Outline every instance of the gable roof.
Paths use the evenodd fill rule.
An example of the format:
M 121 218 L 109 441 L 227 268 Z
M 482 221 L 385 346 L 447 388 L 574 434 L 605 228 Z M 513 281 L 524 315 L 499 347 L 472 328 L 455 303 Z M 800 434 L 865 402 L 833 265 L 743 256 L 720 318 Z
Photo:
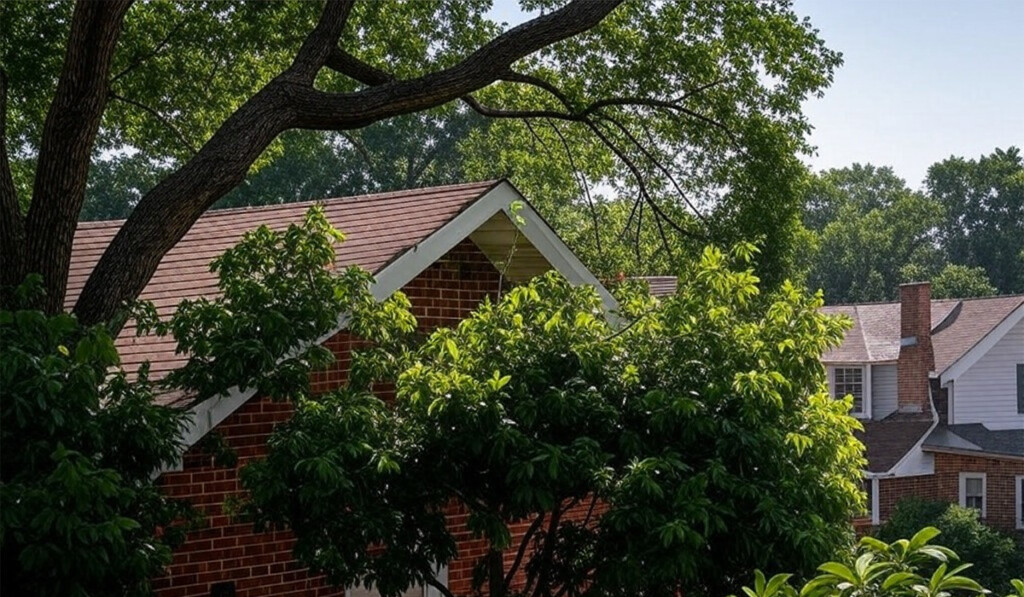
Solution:
M 161 316 L 170 314 L 181 299 L 217 295 L 217 279 L 209 270 L 209 262 L 239 240 L 244 232 L 265 224 L 276 230 L 301 220 L 309 206 L 320 203 L 332 224 L 346 234 L 346 242 L 337 247 L 337 267 L 358 265 L 374 273 L 375 280 L 370 289 L 377 301 L 388 297 L 467 237 L 494 262 L 507 262 L 506 277 L 517 282 L 554 268 L 574 284 L 593 285 L 609 312 L 616 308 L 615 300 L 509 181 L 500 180 L 272 206 L 212 211 L 202 216 L 175 248 L 167 254 L 140 297 L 154 301 Z M 73 304 L 88 275 L 123 221 L 82 223 L 75 237 L 67 305 Z M 184 358 L 174 354 L 174 342 L 148 336 L 137 338 L 127 327 L 116 342 L 127 370 L 149 359 L 154 379 L 184 362 Z M 181 440 L 184 448 L 192 445 L 254 395 L 255 391 L 234 388 L 195 406 Z M 322 342 L 347 326 L 343 315 L 335 329 L 316 341 Z M 180 398 L 171 394 L 161 401 L 169 404 Z
M 935 370 L 940 373 L 946 370 L 976 345 L 1005 319 L 1024 305 L 1024 294 L 970 299 L 944 299 L 931 301 L 932 342 L 935 358 Z M 896 361 L 899 355 L 900 331 L 900 303 L 894 302 L 827 306 L 823 308 L 824 313 L 848 315 L 853 321 L 853 327 L 848 331 L 842 344 L 824 354 L 822 360 L 829 363 L 866 363 Z
M 321 203 L 330 222 L 347 236 L 345 242 L 336 247 L 338 268 L 356 264 L 375 274 L 447 223 L 497 185 L 499 180 L 474 183 L 269 206 L 212 210 L 201 216 L 177 245 L 166 254 L 139 298 L 152 301 L 162 317 L 169 316 L 181 300 L 217 296 L 217 277 L 210 269 L 210 261 L 239 241 L 244 233 L 265 224 L 278 231 L 300 221 L 311 206 Z M 71 307 L 103 252 L 125 221 L 81 222 L 74 237 L 65 307 Z M 174 339 L 151 336 L 136 337 L 129 327 L 118 337 L 117 346 L 126 369 L 133 370 L 145 360 L 150 360 L 152 375 L 157 378 L 182 365 L 186 357 L 175 354 Z

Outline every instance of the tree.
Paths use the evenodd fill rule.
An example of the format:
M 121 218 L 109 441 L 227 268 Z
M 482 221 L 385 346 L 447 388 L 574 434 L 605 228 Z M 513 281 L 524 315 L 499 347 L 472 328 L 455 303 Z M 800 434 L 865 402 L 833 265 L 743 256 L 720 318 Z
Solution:
M 119 234 L 107 249 L 75 302 L 74 311 L 85 325 L 105 321 L 143 289 L 162 257 L 203 213 L 281 151 L 279 135 L 292 129 L 349 132 L 411 114 L 472 112 L 508 126 L 506 143 L 523 148 L 536 134 L 558 149 L 562 138 L 589 140 L 584 150 L 604 157 L 578 164 L 578 174 L 595 174 L 583 186 L 604 183 L 628 191 L 667 240 L 670 234 L 708 236 L 697 213 L 702 201 L 719 200 L 748 215 L 770 203 L 772 217 L 798 218 L 793 204 L 774 209 L 781 198 L 756 176 L 806 146 L 807 124 L 798 109 L 803 99 L 824 89 L 840 59 L 785 4 L 591 1 L 530 3 L 542 14 L 506 32 L 483 17 L 486 2 L 377 3 L 334 0 L 321 7 L 307 3 L 136 3 L 123 1 L 69 4 L 4 3 L 3 11 L 3 144 L 0 162 L 0 250 L 5 297 L 29 272 L 41 273 L 46 293 L 38 305 L 52 315 L 64 306 L 70 245 L 85 199 L 90 165 L 119 151 L 139 151 L 151 163 L 169 167 L 156 184 L 121 185 L 140 194 Z M 662 205 L 671 200 L 694 212 L 691 220 L 675 222 Z M 579 177 L 566 174 L 559 180 L 579 184 Z
M 309 392 L 309 370 L 330 360 L 333 354 L 313 342 L 332 329 L 343 311 L 384 330 L 409 325 L 410 317 L 391 300 L 379 305 L 369 291 L 370 274 L 355 268 L 334 273 L 334 244 L 341 239 L 318 210 L 311 210 L 303 224 L 276 233 L 264 228 L 248 233 L 238 245 L 213 262 L 222 293 L 218 298 L 182 302 L 168 321 L 157 321 L 153 305 L 140 304 L 133 309 L 135 328 L 173 337 L 180 352 L 190 355 L 185 365 L 162 379 L 150 379 L 148 362 L 132 373 L 123 371 L 110 333 L 105 325 L 82 327 L 70 313 L 48 316 L 35 309 L 0 310 L 0 386 L 3 390 L 0 424 L 0 554 L 3 563 L 2 586 L 4 594 L 62 595 L 75 594 L 120 595 L 145 593 L 149 582 L 170 560 L 172 547 L 184 538 L 190 511 L 186 505 L 162 494 L 153 474 L 176 463 L 182 454 L 178 439 L 188 409 L 160 405 L 174 398 L 186 406 L 233 387 L 256 388 L 263 394 L 285 400 Z M 40 290 L 38 276 L 19 289 L 19 298 Z M 380 317 L 390 322 L 389 326 L 375 324 Z
M 912 533 L 914 529 L 931 526 L 941 531 L 944 545 L 955 551 L 963 561 L 974 563 L 970 576 L 985 586 L 997 590 L 1008 589 L 1011 578 L 1020 577 L 1024 570 L 1024 546 L 1019 539 L 994 529 L 980 521 L 977 510 L 945 502 L 934 502 L 911 499 L 899 502 L 888 520 L 878 531 L 878 538 L 886 542 Z
M 987 277 L 1001 293 L 1024 293 L 1024 211 L 1024 160 L 1018 147 L 1004 149 L 997 149 L 991 154 L 975 160 L 953 157 L 933 165 L 929 169 L 925 183 L 930 195 L 944 207 L 945 215 L 939 228 L 939 239 L 952 262 L 966 266 L 983 268 Z
M 890 597 L 944 597 L 992 593 L 973 578 L 972 563 L 960 563 L 960 556 L 950 548 L 929 543 L 941 532 L 933 527 L 925 527 L 908 539 L 899 539 L 889 544 L 871 537 L 863 537 L 857 549 L 846 562 L 829 561 L 819 567 L 820 574 L 803 585 L 799 592 L 788 583 L 793 574 L 778 574 L 768 580 L 760 570 L 755 573 L 755 587 L 743 587 L 746 597 L 793 597 L 797 595 L 809 597 L 856 597 L 867 596 Z M 1024 581 L 1018 578 L 1002 586 L 988 585 L 996 590 L 1004 589 L 1012 592 L 1005 597 L 1021 597 L 1024 593 Z
M 282 525 L 296 532 L 296 557 L 337 584 L 365 583 L 393 596 L 417 582 L 445 591 L 432 572 L 454 555 L 456 544 L 443 516 L 452 499 L 468 510 L 470 530 L 487 540 L 489 552 L 478 561 L 475 584 L 492 595 L 669 594 L 719 594 L 756 565 L 807 569 L 849 542 L 849 517 L 860 508 L 859 475 L 862 448 L 851 433 L 858 423 L 847 414 L 851 404 L 829 398 L 819 360 L 821 352 L 840 340 L 845 324 L 818 312 L 822 300 L 787 285 L 776 295 L 757 301 L 757 279 L 747 268 L 753 249 L 744 244 L 728 255 L 710 248 L 690 268 L 677 295 L 659 302 L 643 294 L 626 293 L 624 313 L 630 323 L 617 331 L 602 317 L 600 300 L 593 288 L 574 288 L 556 274 L 547 274 L 484 305 L 455 329 L 439 329 L 411 353 L 388 351 L 357 357 L 349 385 L 332 393 L 299 399 L 295 418 L 274 431 L 267 459 L 245 467 L 241 477 L 252 498 L 242 511 L 259 525 Z M 372 393 L 375 380 L 394 380 L 394 406 Z M 529 524 L 524 536 L 511 536 L 509 524 Z
M 850 184 L 857 188 L 853 193 L 832 188 L 842 199 L 827 202 L 835 212 L 834 219 L 825 224 L 817 238 L 817 250 L 813 257 L 808 279 L 811 287 L 824 289 L 826 299 L 829 303 L 892 300 L 899 284 L 914 275 L 927 280 L 937 270 L 942 258 L 934 239 L 934 230 L 940 219 L 939 206 L 928 198 L 903 188 L 901 192 L 878 199 L 872 189 L 881 184 L 888 184 L 888 176 L 882 171 L 883 181 L 879 183 L 862 176 L 873 169 L 856 168 L 846 171 L 831 171 L 818 184 L 848 176 Z M 854 199 L 861 196 L 876 197 L 871 200 Z
M 932 285 L 932 296 L 936 298 L 967 298 L 991 296 L 997 294 L 998 290 L 989 282 L 983 267 L 971 267 L 955 264 L 949 264 L 936 275 L 931 277 Z
M 164 497 L 152 481 L 152 472 L 175 462 L 179 456 L 176 438 L 184 416 L 178 411 L 153 404 L 155 389 L 143 369 L 133 381 L 121 370 L 108 379 L 108 371 L 119 363 L 113 341 L 103 325 L 83 328 L 68 313 L 49 316 L 30 310 L 0 311 L 0 385 L 3 389 L 0 428 L 0 559 L 3 563 L 1 587 L 4 594 L 64 595 L 76 594 L 115 595 L 138 592 L 170 561 L 171 549 L 182 534 L 164 531 L 183 511 L 178 505 Z M 39 291 L 39 281 L 22 286 L 21 292 Z

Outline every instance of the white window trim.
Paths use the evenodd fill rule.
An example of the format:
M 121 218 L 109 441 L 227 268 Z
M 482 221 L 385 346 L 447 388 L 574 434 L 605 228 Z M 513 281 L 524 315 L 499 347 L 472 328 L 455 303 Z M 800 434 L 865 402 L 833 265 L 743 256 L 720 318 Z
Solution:
M 871 382 L 871 364 L 867 363 L 835 363 L 827 365 L 827 375 L 830 395 L 835 397 L 835 369 L 862 369 L 863 397 L 863 412 L 850 411 L 850 415 L 859 419 L 871 419 L 872 415 Z
M 1015 478 L 1015 492 L 1016 528 L 1024 530 L 1024 494 L 1024 475 L 1017 475 Z
M 983 520 L 987 517 L 987 482 L 986 473 L 980 472 L 961 472 L 959 475 L 959 504 L 963 507 L 967 507 L 966 483 L 967 479 L 980 479 L 982 483 L 982 506 L 980 515 Z

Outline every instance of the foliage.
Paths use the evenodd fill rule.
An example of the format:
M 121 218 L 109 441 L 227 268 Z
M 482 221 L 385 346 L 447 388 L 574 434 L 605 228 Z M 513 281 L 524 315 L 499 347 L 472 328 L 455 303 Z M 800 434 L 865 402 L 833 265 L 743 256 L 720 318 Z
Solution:
M 990 282 L 983 267 L 969 267 L 957 264 L 949 264 L 931 278 L 932 286 L 932 297 L 937 298 L 963 298 L 982 297 L 995 295 L 999 292 Z
M 516 71 L 538 78 L 559 93 L 508 78 L 477 91 L 480 103 L 503 110 L 579 111 L 597 100 L 622 96 L 679 101 L 680 108 L 611 103 L 593 112 L 593 123 L 581 119 L 484 117 L 459 102 L 341 132 L 291 131 L 276 139 L 253 165 L 247 180 L 222 199 L 218 205 L 252 205 L 510 176 L 595 271 L 651 274 L 641 254 L 660 253 L 657 270 L 668 271 L 712 241 L 723 246 L 745 239 L 762 240 L 757 266 L 768 288 L 781 284 L 799 252 L 799 198 L 795 190 L 803 174 L 794 153 L 809 151 L 800 103 L 828 86 L 841 59 L 786 2 L 733 2 L 722 4 L 679 0 L 625 3 L 591 31 L 546 48 L 516 64 Z M 190 159 L 237 107 L 288 65 L 317 18 L 316 2 L 251 3 L 212 0 L 198 3 L 138 2 L 127 14 L 112 70 L 111 98 L 95 147 L 82 219 L 127 217 L 147 192 Z M 403 80 L 451 66 L 505 28 L 487 18 L 490 1 L 434 0 L 427 2 L 357 2 L 339 45 L 365 62 Z M 17 194 L 28 203 L 41 130 L 60 71 L 71 10 L 70 2 L 5 4 L 3 60 L 10 75 L 8 135 Z M 352 93 L 366 85 L 326 68 L 317 75 L 318 89 Z M 605 201 L 630 203 L 635 217 L 602 218 Z M 552 10 L 561 2 L 535 1 L 522 5 L 527 14 Z
M 366 355 L 356 362 L 372 370 L 338 391 L 299 400 L 294 419 L 274 432 L 268 458 L 243 468 L 242 480 L 252 497 L 244 512 L 260 525 L 286 525 L 297 534 L 296 553 L 302 562 L 339 583 L 364 582 L 391 596 L 413 583 L 432 583 L 433 567 L 453 557 L 455 542 L 443 519 L 453 500 L 467 511 L 470 531 L 486 540 L 490 552 L 479 560 L 475 582 L 495 595 L 504 594 L 517 571 L 537 594 L 670 594 L 681 589 L 700 594 L 718 593 L 755 565 L 808 568 L 849 541 L 849 517 L 860 507 L 859 474 L 861 447 L 850 432 L 859 424 L 847 415 L 850 403 L 829 398 L 818 359 L 822 351 L 840 340 L 845 323 L 819 314 L 821 300 L 786 284 L 779 294 L 760 300 L 756 279 L 747 267 L 754 249 L 743 244 L 730 254 L 708 248 L 683 280 L 679 293 L 660 302 L 638 293 L 625 301 L 621 315 L 632 322 L 617 330 L 603 318 L 601 301 L 592 288 L 574 288 L 556 274 L 547 274 L 486 303 L 455 329 L 438 329 L 396 367 L 376 368 Z M 398 371 L 392 407 L 372 392 L 374 379 L 388 379 L 386 371 Z M 530 522 L 530 532 L 513 538 L 507 529 L 513 521 Z
M 878 539 L 891 542 L 894 538 L 909 535 L 914 529 L 929 525 L 941 530 L 944 544 L 955 551 L 963 561 L 974 562 L 970 575 L 981 584 L 994 590 L 1002 590 L 1008 588 L 1010 579 L 1021 575 L 1024 570 L 1024 543 L 981 522 L 977 510 L 943 502 L 933 502 L 912 499 L 899 502 L 888 520 L 878 531 Z
M 1024 211 L 1024 160 L 1018 147 L 1004 149 L 996 149 L 992 154 L 969 160 L 958 157 L 951 157 L 930 167 L 925 182 L 929 194 L 944 207 L 945 216 L 939 228 L 939 239 L 952 262 L 971 267 L 982 267 L 991 283 L 1002 293 L 1024 293 Z
M 829 170 L 810 177 L 804 191 L 803 221 L 814 237 L 804 245 L 811 255 L 807 265 L 809 283 L 824 290 L 830 303 L 887 300 L 895 298 L 898 283 L 931 279 L 935 298 L 963 298 L 1022 292 L 1024 276 L 1024 243 L 1019 232 L 1024 228 L 1024 163 L 1016 147 L 974 160 L 953 157 L 930 167 L 925 192 L 913 192 L 888 167 L 855 164 L 847 168 Z
M 118 354 L 104 326 L 81 327 L 70 314 L 47 316 L 32 310 L 0 311 L 0 387 L 4 388 L 0 417 L 0 534 L 3 594 L 66 595 L 118 595 L 143 591 L 149 578 L 170 561 L 171 548 L 182 535 L 171 523 L 185 512 L 182 507 L 162 495 L 152 480 L 152 472 L 178 460 L 177 436 L 184 419 L 181 412 L 153 405 L 154 388 L 144 367 L 130 375 L 119 368 Z M 38 278 L 22 287 L 22 292 L 38 287 Z
M 888 543 L 869 537 L 862 538 L 857 550 L 844 562 L 831 561 L 819 566 L 820 574 L 807 582 L 798 591 L 789 584 L 790 574 L 777 574 L 768 581 L 759 569 L 755 575 L 755 586 L 742 588 L 747 597 L 868 597 L 947 597 L 989 592 L 978 582 L 964 573 L 972 568 L 970 563 L 958 564 L 960 558 L 953 550 L 929 542 L 941 532 L 934 527 L 926 527 L 917 532 L 911 539 L 901 539 Z M 1012 589 L 1011 597 L 1024 596 L 1024 581 L 1016 579 L 1010 584 L 995 589 Z
M 887 204 L 864 211 L 856 203 L 848 202 L 839 207 L 836 219 L 825 226 L 819 236 L 819 245 L 808 279 L 812 288 L 823 288 L 829 303 L 879 301 L 893 297 L 900 283 L 906 281 L 902 270 L 910 265 L 920 272 L 932 272 L 941 258 L 932 241 L 933 231 L 939 220 L 938 206 L 926 197 L 908 191 Z
M 33 310 L 0 311 L 2 412 L 0 424 L 0 513 L 4 594 L 101 595 L 140 594 L 170 560 L 170 548 L 184 536 L 189 510 L 159 492 L 154 474 L 180 458 L 179 434 L 186 422 L 186 410 L 157 404 L 174 398 L 193 403 L 233 387 L 254 388 L 269 396 L 291 399 L 308 392 L 310 368 L 327 363 L 334 355 L 314 342 L 337 326 L 342 313 L 352 314 L 351 328 L 391 350 L 380 330 L 411 331 L 413 322 L 401 294 L 378 304 L 369 290 L 371 275 L 355 268 L 334 272 L 334 245 L 342 239 L 318 208 L 311 208 L 302 223 L 277 232 L 264 227 L 251 232 L 212 263 L 219 276 L 220 297 L 182 302 L 172 313 L 157 310 L 152 304 L 140 303 L 131 311 L 137 331 L 172 336 L 179 351 L 188 355 L 185 365 L 161 379 L 150 379 L 146 362 L 135 372 L 122 372 L 116 347 L 106 326 L 82 327 L 70 313 L 48 316 Z M 203 447 L 220 458 L 231 457 L 214 438 Z M 22 296 L 38 290 L 38 277 L 21 289 Z

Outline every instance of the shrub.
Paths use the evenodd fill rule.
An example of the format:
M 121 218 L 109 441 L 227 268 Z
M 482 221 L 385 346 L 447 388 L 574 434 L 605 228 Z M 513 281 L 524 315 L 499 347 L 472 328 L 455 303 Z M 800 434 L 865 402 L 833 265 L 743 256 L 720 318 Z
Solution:
M 971 563 L 960 563 L 960 557 L 950 548 L 929 543 L 941 532 L 933 527 L 927 527 L 917 532 L 911 539 L 899 539 L 889 544 L 871 537 L 864 537 L 847 561 L 823 563 L 818 569 L 820 574 L 804 584 L 799 591 L 789 584 L 790 574 L 777 574 L 768 580 L 760 570 L 755 572 L 754 588 L 744 587 L 743 591 L 747 597 L 867 597 L 948 597 L 978 593 L 990 593 L 978 581 L 964 574 L 973 567 Z M 1012 579 L 1005 589 L 1012 589 L 1006 597 L 1024 597 L 1024 580 Z
M 941 531 L 944 544 L 959 554 L 964 561 L 974 562 L 971 576 L 985 586 L 1000 590 L 1007 587 L 1010 579 L 1024 571 L 1024 543 L 982 523 L 979 519 L 977 510 L 943 502 L 910 499 L 898 503 L 889 520 L 879 529 L 878 538 L 883 541 L 892 541 L 899 537 L 908 536 L 916 529 L 926 526 L 933 526 Z

